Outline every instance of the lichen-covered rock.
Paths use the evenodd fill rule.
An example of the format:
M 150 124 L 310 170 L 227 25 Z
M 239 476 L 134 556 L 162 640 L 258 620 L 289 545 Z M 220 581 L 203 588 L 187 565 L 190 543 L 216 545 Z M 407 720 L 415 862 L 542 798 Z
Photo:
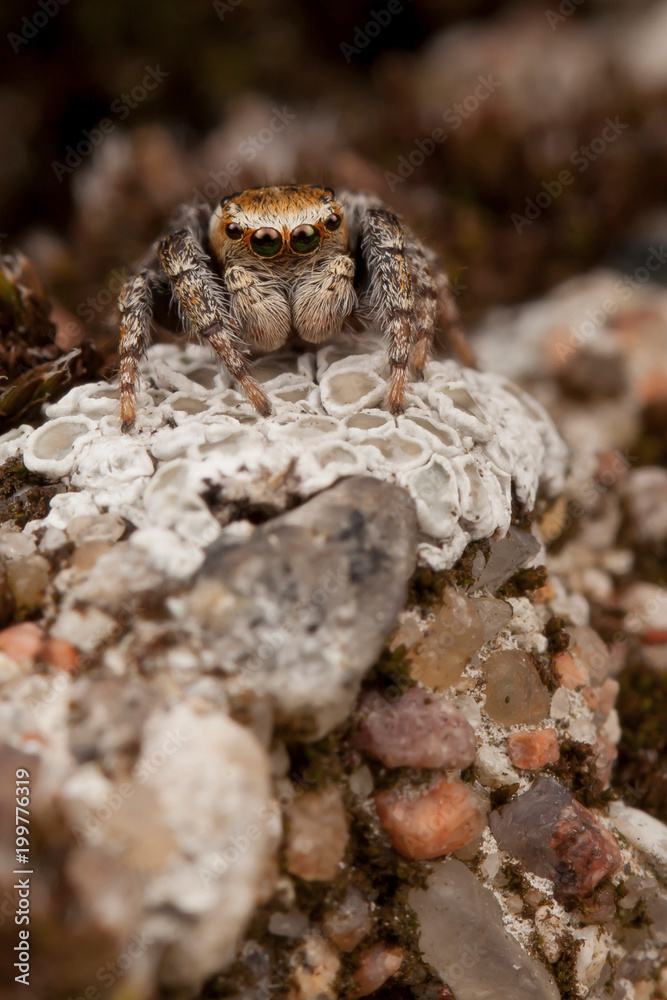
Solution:
M 532 506 L 539 487 L 557 493 L 563 478 L 565 451 L 546 412 L 518 388 L 491 374 L 466 369 L 446 361 L 431 361 L 424 382 L 408 384 L 405 413 L 395 418 L 381 408 L 386 390 L 385 350 L 374 348 L 373 337 L 360 345 L 326 346 L 316 354 L 278 358 L 268 381 L 259 361 L 256 372 L 275 409 L 271 417 L 261 418 L 232 386 L 205 348 L 155 345 L 141 367 L 150 390 L 139 393 L 137 429 L 132 437 L 120 435 L 117 390 L 104 383 L 77 387 L 48 409 L 49 420 L 37 430 L 26 428 L 12 443 L 13 453 L 23 453 L 27 467 L 55 479 L 66 477 L 91 500 L 88 515 L 103 510 L 127 519 L 138 528 L 158 527 L 201 547 L 224 532 L 204 500 L 213 488 L 228 505 L 260 502 L 282 510 L 294 498 L 303 499 L 345 477 L 367 473 L 402 484 L 414 498 L 421 535 L 421 558 L 438 568 L 452 566 L 470 540 L 507 532 L 511 523 L 512 485 L 520 502 Z M 66 522 L 63 509 L 48 520 L 62 528 Z
M 529 956 L 504 928 L 500 908 L 492 892 L 482 886 L 464 864 L 456 860 L 448 860 L 440 865 L 434 874 L 430 876 L 425 889 L 411 889 L 408 902 L 416 914 L 420 925 L 419 942 L 426 961 L 434 967 L 459 1000 L 484 1000 L 501 996 L 506 1000 L 559 1000 L 560 993 L 554 981 L 545 968 Z
M 475 732 L 456 706 L 439 696 L 416 687 L 408 690 L 394 701 L 389 701 L 375 690 L 364 695 L 359 706 L 360 722 L 354 741 L 355 746 L 390 767 L 404 767 L 458 769 L 466 767 L 474 760 L 476 749 Z
M 403 604 L 408 581 L 416 561 L 416 529 L 413 503 L 403 488 L 368 477 L 347 479 L 301 506 L 257 529 L 249 539 L 233 545 L 222 540 L 212 547 L 185 603 L 183 617 L 200 622 L 225 671 L 235 669 L 252 689 L 265 691 L 274 702 L 279 720 L 296 732 L 314 739 L 329 731 L 348 714 L 363 674 L 377 658 Z

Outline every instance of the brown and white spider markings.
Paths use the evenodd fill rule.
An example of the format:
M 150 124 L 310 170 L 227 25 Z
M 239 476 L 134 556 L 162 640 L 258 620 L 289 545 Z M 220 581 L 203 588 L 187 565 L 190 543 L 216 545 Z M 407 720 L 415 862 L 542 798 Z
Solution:
M 120 360 L 121 425 L 127 432 L 134 424 L 138 364 L 149 345 L 153 321 L 173 331 L 184 329 L 212 347 L 260 414 L 270 413 L 270 400 L 248 371 L 247 354 L 272 351 L 294 341 L 320 345 L 343 331 L 377 326 L 386 337 L 392 375 L 386 404 L 393 413 L 402 410 L 408 367 L 421 380 L 431 349 L 438 301 L 450 338 L 461 358 L 469 364 L 471 357 L 461 331 L 447 276 L 437 267 L 436 257 L 378 197 L 367 193 L 339 192 L 317 185 L 255 188 L 225 197 L 214 211 L 183 206 L 170 233 L 157 243 L 154 259 L 126 282 L 118 298 L 121 317 Z

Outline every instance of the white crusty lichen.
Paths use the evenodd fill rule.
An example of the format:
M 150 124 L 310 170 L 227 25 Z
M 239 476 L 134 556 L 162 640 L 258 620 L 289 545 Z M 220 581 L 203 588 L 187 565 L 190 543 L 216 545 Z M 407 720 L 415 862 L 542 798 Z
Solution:
M 118 413 L 118 390 L 104 382 L 77 387 L 46 410 L 48 420 L 35 431 L 28 427 L 0 445 L 8 454 L 21 452 L 27 468 L 54 479 L 64 479 L 75 491 L 56 496 L 46 522 L 62 529 L 72 517 L 104 510 L 124 517 L 142 533 L 161 529 L 161 551 L 168 531 L 174 542 L 173 576 L 191 570 L 189 561 L 175 557 L 185 543 L 202 548 L 230 529 L 213 515 L 203 496 L 215 490 L 219 499 L 239 504 L 270 501 L 279 506 L 309 497 L 343 477 L 367 473 L 403 485 L 415 501 L 421 534 L 420 559 L 437 570 L 452 567 L 470 541 L 506 532 L 510 526 L 513 494 L 530 509 L 540 488 L 550 496 L 561 490 L 566 450 L 545 409 L 505 377 L 464 368 L 452 361 L 431 361 L 424 382 L 408 384 L 405 412 L 395 417 L 382 408 L 386 390 L 386 353 L 380 348 L 363 353 L 348 345 L 330 345 L 312 354 L 268 356 L 255 363 L 254 372 L 271 400 L 274 412 L 265 419 L 234 389 L 205 347 L 157 345 L 143 363 L 136 429 L 130 436 L 121 434 Z

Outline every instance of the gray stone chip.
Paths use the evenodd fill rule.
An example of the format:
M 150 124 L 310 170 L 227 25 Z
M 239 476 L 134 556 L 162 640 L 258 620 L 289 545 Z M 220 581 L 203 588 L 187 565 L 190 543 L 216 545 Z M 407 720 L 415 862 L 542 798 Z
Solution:
M 352 706 L 361 678 L 379 654 L 405 601 L 407 583 L 416 564 L 417 532 L 414 502 L 403 488 L 371 477 L 354 477 L 342 481 L 301 506 L 257 529 L 249 540 L 236 544 L 217 542 L 210 549 L 189 598 L 189 614 L 200 619 L 225 671 L 239 672 L 257 690 L 270 694 L 279 720 L 304 738 L 318 738 L 344 719 Z

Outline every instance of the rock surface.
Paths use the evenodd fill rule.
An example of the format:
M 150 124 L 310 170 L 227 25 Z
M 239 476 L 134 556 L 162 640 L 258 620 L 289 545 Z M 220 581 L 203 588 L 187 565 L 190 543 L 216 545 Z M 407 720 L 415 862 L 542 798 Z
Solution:
M 417 537 L 413 502 L 403 488 L 368 477 L 347 479 L 290 512 L 257 529 L 249 540 L 230 545 L 224 539 L 213 545 L 185 603 L 184 616 L 200 622 L 205 635 L 226 670 L 236 669 L 254 691 L 261 690 L 272 699 L 279 721 L 289 725 L 292 731 L 316 740 L 348 715 L 362 677 L 378 656 L 404 602 L 407 584 L 415 565 Z

